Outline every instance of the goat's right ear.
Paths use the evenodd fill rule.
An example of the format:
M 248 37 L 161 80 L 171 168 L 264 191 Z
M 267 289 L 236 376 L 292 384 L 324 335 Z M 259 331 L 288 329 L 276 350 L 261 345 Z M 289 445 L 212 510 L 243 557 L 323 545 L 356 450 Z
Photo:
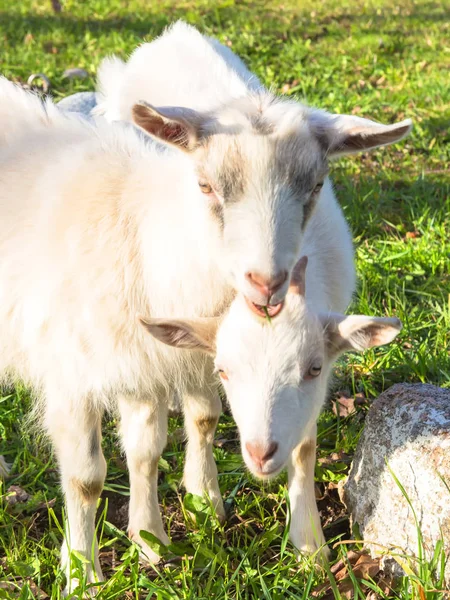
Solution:
M 175 146 L 189 153 L 197 147 L 200 137 L 200 132 L 201 124 L 204 120 L 200 114 L 193 110 L 179 107 L 166 107 L 157 109 L 144 101 L 140 101 L 139 103 L 134 105 L 132 109 L 133 122 L 150 135 L 167 144 Z
M 347 155 L 372 149 L 377 147 L 389 145 L 398 142 L 409 134 L 412 128 L 412 121 L 408 119 L 390 125 L 386 125 L 364 118 L 348 115 L 332 114 L 316 109 L 310 113 L 309 120 L 313 130 L 327 154 L 330 158 L 342 155 Z
M 380 346 L 390 343 L 398 334 L 402 328 L 402 323 L 398 318 L 380 317 L 373 317 L 361 315 L 352 315 L 348 316 L 332 313 L 319 316 L 325 331 L 327 349 L 330 355 L 335 357 L 344 352 L 351 350 L 363 351 L 369 348 Z
M 216 317 L 193 320 L 146 319 L 138 314 L 138 318 L 140 322 L 150 334 L 158 340 L 170 346 L 183 349 L 195 350 L 199 350 L 215 356 L 216 346 L 215 341 L 220 319 Z

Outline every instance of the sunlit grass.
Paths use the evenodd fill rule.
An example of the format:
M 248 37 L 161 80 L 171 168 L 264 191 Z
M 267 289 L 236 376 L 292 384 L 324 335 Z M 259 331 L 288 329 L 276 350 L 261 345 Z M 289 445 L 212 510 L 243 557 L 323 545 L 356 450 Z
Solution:
M 180 16 L 231 46 L 268 85 L 330 111 L 350 113 L 388 122 L 410 117 L 414 122 L 413 135 L 397 146 L 342 160 L 332 166 L 334 186 L 354 234 L 359 280 L 358 292 L 351 310 L 361 313 L 398 316 L 405 325 L 397 343 L 360 355 L 347 355 L 336 367 L 332 390 L 364 394 L 369 400 L 397 381 L 428 382 L 449 387 L 450 378 L 450 202 L 448 168 L 450 162 L 448 60 L 449 21 L 444 4 L 427 0 L 388 2 L 322 0 L 298 2 L 202 1 L 106 0 L 66 1 L 62 14 L 53 14 L 50 1 L 27 0 L 15 3 L 0 0 L 0 73 L 24 82 L 31 73 L 44 73 L 51 81 L 56 99 L 77 91 L 94 89 L 97 64 L 110 52 L 126 57 L 144 37 L 151 39 L 167 24 Z M 227 415 L 222 418 L 217 436 L 221 445 L 215 449 L 220 485 L 231 517 L 224 528 L 210 517 L 196 527 L 187 513 L 180 484 L 183 460 L 183 443 L 175 440 L 168 445 L 161 462 L 160 495 L 166 525 L 180 555 L 161 567 L 140 567 L 136 549 L 123 534 L 128 490 L 127 474 L 115 439 L 113 418 L 105 423 L 105 453 L 108 459 L 107 491 L 98 509 L 101 555 L 108 581 L 100 587 L 99 598 L 156 598 L 160 600 L 179 598 L 258 599 L 312 598 L 312 589 L 331 575 L 313 568 L 309 559 L 298 563 L 283 528 L 288 516 L 285 477 L 266 485 L 250 478 L 240 457 L 235 426 Z M 9 583 L 10 589 L 0 587 L 0 598 L 36 598 L 36 587 L 59 599 L 63 581 L 57 567 L 63 526 L 62 500 L 55 462 L 43 440 L 36 440 L 23 426 L 29 398 L 22 388 L 0 399 L 0 452 L 13 464 L 12 475 L 5 486 L 18 485 L 31 496 L 24 506 L 8 506 L 4 493 L 0 502 L 0 582 Z M 366 408 L 361 408 L 352 416 L 338 419 L 328 408 L 319 421 L 319 457 L 353 453 L 361 432 Z M 439 577 L 443 549 L 438 547 L 433 565 L 423 559 L 414 572 L 397 583 L 396 592 L 386 595 L 376 582 L 369 583 L 380 598 L 441 600 L 445 597 Z M 327 535 L 336 541 L 349 534 L 344 517 L 330 513 L 327 499 L 319 501 Z M 321 490 L 345 476 L 349 463 L 340 459 L 329 465 L 317 465 L 317 481 Z M 62 78 L 65 68 L 82 67 L 89 73 L 88 79 L 71 81 Z M 332 561 L 346 557 L 346 544 L 333 550 Z M 361 581 L 354 580 L 355 597 L 364 598 Z M 171 432 L 183 425 L 179 419 L 171 419 Z M 46 499 L 54 508 L 38 508 Z

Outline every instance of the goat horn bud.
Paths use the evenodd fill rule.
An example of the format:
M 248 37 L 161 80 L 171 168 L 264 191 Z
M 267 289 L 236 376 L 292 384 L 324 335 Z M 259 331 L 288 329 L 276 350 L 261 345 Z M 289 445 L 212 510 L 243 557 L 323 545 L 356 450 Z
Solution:
M 308 262 L 308 257 L 303 255 L 296 264 L 293 270 L 289 287 L 289 293 L 297 294 L 303 296 L 305 295 L 305 281 L 306 269 Z

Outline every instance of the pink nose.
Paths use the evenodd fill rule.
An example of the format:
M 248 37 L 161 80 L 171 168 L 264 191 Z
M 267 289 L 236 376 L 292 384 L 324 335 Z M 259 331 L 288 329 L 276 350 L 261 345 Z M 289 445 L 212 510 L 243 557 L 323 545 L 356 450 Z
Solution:
M 253 443 L 247 442 L 245 446 L 251 458 L 261 471 L 264 466 L 275 454 L 278 448 L 278 443 L 271 441 L 269 445 L 265 445 L 258 443 Z
M 287 271 L 282 271 L 272 278 L 262 275 L 256 272 L 247 272 L 246 277 L 253 287 L 265 296 L 267 301 L 282 287 L 286 280 L 288 275 Z

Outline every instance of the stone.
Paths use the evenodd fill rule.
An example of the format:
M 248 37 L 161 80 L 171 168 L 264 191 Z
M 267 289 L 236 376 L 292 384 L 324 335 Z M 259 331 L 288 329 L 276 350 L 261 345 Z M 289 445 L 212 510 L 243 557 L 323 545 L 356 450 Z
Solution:
M 64 71 L 63 76 L 65 78 L 74 79 L 79 78 L 83 79 L 88 77 L 89 76 L 88 72 L 84 69 L 80 68 L 69 68 Z
M 341 489 L 343 500 L 349 510 L 352 526 L 358 524 L 359 534 L 374 557 L 388 551 L 404 561 L 404 556 L 418 557 L 418 537 L 414 514 L 423 537 L 424 556 L 430 560 L 439 539 L 443 541 L 446 557 L 450 555 L 450 389 L 443 389 L 427 384 L 397 384 L 382 394 L 373 404 L 369 412 L 346 483 Z M 404 575 L 403 571 L 395 559 L 387 555 L 381 560 L 385 571 L 394 575 Z M 446 561 L 445 580 L 450 583 L 450 561 Z M 417 561 L 406 563 L 415 570 Z M 409 501 L 405 497 L 395 477 L 404 489 Z

